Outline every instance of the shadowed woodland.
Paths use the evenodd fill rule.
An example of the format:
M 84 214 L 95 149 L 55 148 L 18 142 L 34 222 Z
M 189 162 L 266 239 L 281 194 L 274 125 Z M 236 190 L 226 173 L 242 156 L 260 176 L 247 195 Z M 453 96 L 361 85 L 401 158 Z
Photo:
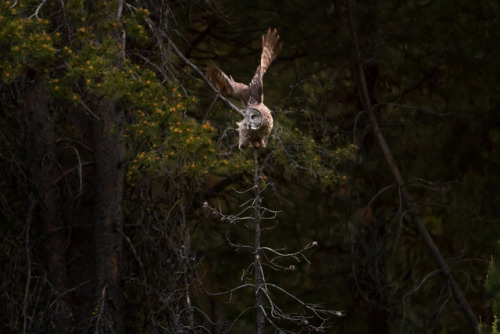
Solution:
M 500 181 L 500 84 L 500 5 L 493 1 L 432 0 L 428 1 L 302 1 L 155 1 L 13 0 L 0 3 L 0 283 L 0 329 L 9 333 L 498 333 L 500 274 L 498 264 Z M 214 64 L 239 82 L 249 83 L 261 58 L 263 33 L 275 27 L 284 46 L 263 77 L 265 102 L 275 121 L 266 147 L 237 149 L 241 102 L 222 95 L 207 77 L 205 69 Z

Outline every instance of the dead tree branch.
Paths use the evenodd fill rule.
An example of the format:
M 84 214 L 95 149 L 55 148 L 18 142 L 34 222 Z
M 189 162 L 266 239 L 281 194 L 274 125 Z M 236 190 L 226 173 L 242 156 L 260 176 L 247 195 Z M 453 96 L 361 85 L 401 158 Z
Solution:
M 265 311 L 263 307 L 263 292 L 264 294 L 263 285 L 263 272 L 261 260 L 261 248 L 260 241 L 261 243 L 260 214 L 260 204 L 261 200 L 260 195 L 260 190 L 261 178 L 258 157 L 258 149 L 254 149 L 254 188 L 255 192 L 254 199 L 255 197 L 254 206 L 254 216 L 255 242 L 254 248 L 255 256 L 254 267 L 255 279 L 254 286 L 256 301 L 256 334 L 263 334 L 265 327 Z
M 448 264 L 439 250 L 423 223 L 420 206 L 415 202 L 399 169 L 384 137 L 381 131 L 376 117 L 373 108 L 368 90 L 361 60 L 361 56 L 352 11 L 352 0 L 347 0 L 346 4 L 349 27 L 351 34 L 352 45 L 351 46 L 352 52 L 348 52 L 361 102 L 364 109 L 369 116 L 373 128 L 373 132 L 399 188 L 417 230 L 422 237 L 424 242 L 434 258 L 441 273 L 449 283 L 453 295 L 472 327 L 477 331 L 478 324 L 478 320 L 466 299 L 460 287 L 454 278 Z
M 279 212 L 266 208 L 262 203 L 262 195 L 267 186 L 262 175 L 266 159 L 261 157 L 261 153 L 258 149 L 254 149 L 253 154 L 254 163 L 253 170 L 253 183 L 251 187 L 244 191 L 233 190 L 239 194 L 252 194 L 251 198 L 240 205 L 240 212 L 233 215 L 225 215 L 220 208 L 214 208 L 207 202 L 202 203 L 206 215 L 223 222 L 241 227 L 245 226 L 253 230 L 253 245 L 232 242 L 227 235 L 225 238 L 229 246 L 237 250 L 245 250 L 253 255 L 253 260 L 244 268 L 238 285 L 225 291 L 213 293 L 207 292 L 210 296 L 229 296 L 227 303 L 231 303 L 233 295 L 242 290 L 252 288 L 255 298 L 255 303 L 252 308 L 255 314 L 256 333 L 264 334 L 266 325 L 281 333 L 297 333 L 285 327 L 300 328 L 301 332 L 324 332 L 328 328 L 326 323 L 331 317 L 344 315 L 341 311 L 328 310 L 320 305 L 305 302 L 278 284 L 267 281 L 265 269 L 269 268 L 276 271 L 292 272 L 296 270 L 295 265 L 288 263 L 291 261 L 296 263 L 309 262 L 306 257 L 305 252 L 317 246 L 319 242 L 313 241 L 296 251 L 288 251 L 262 245 L 261 232 L 267 229 L 272 229 L 277 226 L 262 226 L 275 218 Z M 285 299 L 302 312 L 284 310 L 277 300 Z M 236 323 L 250 308 L 245 308 L 228 327 L 227 331 L 231 331 Z M 286 307 L 291 307 L 288 303 Z M 241 222 L 245 224 L 236 224 Z

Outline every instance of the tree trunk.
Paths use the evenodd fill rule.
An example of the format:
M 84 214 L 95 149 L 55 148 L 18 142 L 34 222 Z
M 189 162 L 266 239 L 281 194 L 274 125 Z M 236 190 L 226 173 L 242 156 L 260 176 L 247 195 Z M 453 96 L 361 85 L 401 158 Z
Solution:
M 117 101 L 104 97 L 96 97 L 99 99 L 96 106 L 100 120 L 96 120 L 93 125 L 94 135 L 94 154 L 96 166 L 95 194 L 94 251 L 97 299 L 102 307 L 99 314 L 104 317 L 98 317 L 98 321 L 103 320 L 102 327 L 104 332 L 124 333 L 124 306 L 122 278 L 123 238 L 123 218 L 124 174 L 125 152 L 123 130 L 124 110 L 119 107 Z M 125 55 L 125 32 L 123 26 L 111 34 L 121 49 L 117 59 L 117 64 L 121 63 Z M 118 0 L 115 18 L 118 22 L 122 18 L 123 0 Z
M 71 317 L 64 295 L 68 287 L 65 254 L 67 244 L 66 231 L 62 218 L 59 192 L 56 183 L 60 173 L 56 158 L 56 144 L 54 126 L 54 121 L 49 109 L 49 93 L 45 81 L 41 79 L 35 79 L 34 84 L 27 87 L 24 98 L 24 109 L 28 123 L 29 135 L 31 139 L 31 145 L 28 149 L 27 157 L 35 192 L 34 196 L 39 199 L 36 218 L 44 229 L 45 236 L 44 249 L 47 265 L 48 279 L 55 291 L 56 301 L 53 329 L 55 333 L 66 333 L 70 332 Z
M 117 103 L 103 99 L 97 104 L 98 114 L 102 120 L 94 122 L 93 127 L 95 145 L 94 154 L 96 168 L 95 189 L 94 255 L 95 264 L 97 305 L 103 305 L 98 311 L 99 316 L 96 327 L 101 328 L 106 332 L 124 333 L 122 285 L 121 276 L 123 247 L 122 243 L 123 215 L 124 166 L 123 119 L 123 111 L 117 108 Z
M 263 334 L 265 329 L 265 316 L 263 306 L 263 293 L 262 289 L 264 289 L 263 280 L 263 276 L 261 258 L 261 232 L 260 223 L 261 219 L 260 214 L 260 185 L 261 179 L 258 157 L 258 149 L 254 149 L 254 187 L 255 193 L 254 204 L 254 218 L 255 240 L 254 250 L 255 254 L 254 266 L 255 276 L 254 288 L 256 299 L 255 308 L 256 306 L 256 334 Z

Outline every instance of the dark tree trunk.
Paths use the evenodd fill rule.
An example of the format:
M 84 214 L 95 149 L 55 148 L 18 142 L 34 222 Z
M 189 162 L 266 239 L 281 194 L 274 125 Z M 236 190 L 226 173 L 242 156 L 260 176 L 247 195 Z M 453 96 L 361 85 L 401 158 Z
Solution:
M 52 320 L 54 333 L 69 333 L 71 322 L 70 311 L 67 305 L 65 293 L 68 287 L 65 255 L 67 244 L 67 235 L 61 212 L 60 194 L 56 183 L 60 173 L 56 157 L 56 143 L 54 121 L 49 108 L 49 93 L 45 81 L 41 79 L 35 79 L 34 84 L 27 87 L 24 97 L 24 110 L 28 124 L 28 134 L 31 140 L 26 157 L 34 186 L 35 198 L 38 203 L 36 219 L 43 227 L 45 235 L 44 246 L 45 257 L 47 262 L 47 268 L 48 278 L 55 292 L 56 303 L 55 312 Z
M 123 123 L 123 111 L 118 108 L 115 101 L 101 100 L 97 105 L 100 121 L 96 120 L 93 127 L 95 145 L 94 154 L 96 168 L 95 189 L 94 254 L 96 278 L 96 293 L 99 307 L 98 316 L 98 327 L 109 333 L 111 328 L 116 333 L 124 333 L 122 285 L 121 279 L 123 247 L 122 243 L 123 215 L 124 163 Z

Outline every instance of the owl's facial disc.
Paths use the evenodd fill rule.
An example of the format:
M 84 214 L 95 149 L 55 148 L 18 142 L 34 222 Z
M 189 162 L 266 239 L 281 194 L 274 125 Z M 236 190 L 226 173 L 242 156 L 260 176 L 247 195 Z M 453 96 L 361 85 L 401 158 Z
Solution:
M 253 130 L 257 129 L 260 125 L 262 121 L 262 116 L 260 112 L 258 110 L 254 109 L 249 109 L 247 112 L 247 113 L 249 128 Z

